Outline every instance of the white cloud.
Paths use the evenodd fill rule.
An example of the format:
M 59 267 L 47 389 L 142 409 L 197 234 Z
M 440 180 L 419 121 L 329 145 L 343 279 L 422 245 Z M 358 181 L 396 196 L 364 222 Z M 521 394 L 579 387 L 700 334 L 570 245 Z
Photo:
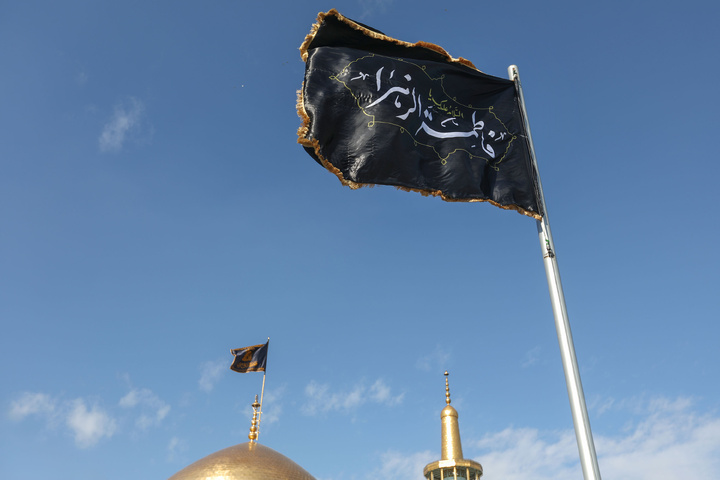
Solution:
M 438 452 L 432 452 L 428 450 L 411 454 L 405 454 L 394 450 L 390 450 L 381 454 L 380 461 L 380 467 L 370 475 L 371 478 L 390 478 L 398 480 L 416 480 L 422 477 L 423 468 L 429 463 L 439 459 Z
M 714 478 L 720 466 L 720 418 L 699 414 L 692 410 L 692 402 L 687 399 L 670 400 L 660 398 L 641 403 L 635 400 L 602 405 L 605 409 L 630 408 L 634 418 L 623 431 L 612 435 L 594 435 L 601 475 L 606 478 L 621 478 L 625 480 L 648 480 L 660 478 Z M 568 480 L 582 477 L 574 431 L 541 432 L 536 429 L 509 429 L 488 435 L 472 446 L 483 451 L 477 458 L 485 467 L 485 480 L 519 480 L 531 477 L 538 480 Z
M 348 391 L 342 392 L 330 392 L 330 385 L 312 382 L 305 387 L 305 394 L 308 399 L 303 408 L 303 412 L 307 415 L 314 415 L 320 412 L 336 411 L 349 412 L 368 402 L 372 402 L 388 406 L 398 405 L 402 400 L 405 394 L 393 395 L 388 386 L 379 378 L 368 388 L 365 383 L 361 382 Z
M 416 367 L 420 370 L 428 372 L 433 371 L 442 371 L 446 369 L 450 358 L 449 350 L 439 345 L 437 345 L 432 352 L 424 354 L 417 360 Z
M 74 437 L 76 445 L 80 448 L 87 448 L 93 446 L 104 437 L 111 437 L 116 431 L 116 421 L 107 413 L 95 404 L 89 410 L 84 399 L 79 398 L 72 401 L 62 401 L 44 393 L 23 393 L 15 400 L 11 402 L 9 415 L 13 420 L 20 421 L 31 415 L 43 418 L 47 427 L 54 428 L 64 425 L 69 428 Z
M 173 436 L 170 440 L 166 448 L 167 452 L 167 461 L 175 461 L 179 456 L 183 452 L 187 450 L 186 442 L 182 440 L 176 436 Z
M 125 396 L 120 399 L 119 406 L 126 408 L 140 407 L 143 411 L 136 421 L 136 426 L 143 431 L 152 426 L 159 425 L 163 419 L 167 416 L 171 409 L 169 405 L 163 401 L 154 393 L 150 389 L 144 388 L 142 389 L 132 388 Z
M 116 429 L 116 421 L 96 405 L 93 405 L 89 411 L 83 399 L 76 399 L 72 404 L 72 408 L 67 416 L 66 423 L 74 434 L 76 445 L 81 448 L 87 448 L 95 445 L 104 437 L 112 437 Z
M 8 415 L 12 420 L 22 421 L 33 415 L 43 420 L 46 428 L 55 429 L 67 428 L 74 437 L 76 445 L 80 448 L 92 447 L 104 438 L 111 438 L 118 429 L 118 422 L 113 415 L 93 402 L 80 398 L 69 401 L 43 393 L 28 393 L 19 394 L 9 405 Z M 171 407 L 149 389 L 130 388 L 129 392 L 119 400 L 118 406 L 124 409 L 131 409 L 138 415 L 134 423 L 138 429 L 145 430 L 150 427 L 159 425 L 169 414 Z
M 111 118 L 104 126 L 98 141 L 101 152 L 117 152 L 121 150 L 129 135 L 138 131 L 142 123 L 145 109 L 144 104 L 131 96 L 128 100 L 117 105 Z
M 573 431 L 553 432 L 541 432 L 528 428 L 509 428 L 499 432 L 487 435 L 472 446 L 486 451 L 476 459 L 483 464 L 485 472 L 484 479 L 518 480 L 527 478 L 565 480 L 583 478 L 578 462 L 578 452 Z
M 25 392 L 17 399 L 11 402 L 9 414 L 11 419 L 19 421 L 30 415 L 51 416 L 55 410 L 56 406 L 56 401 L 46 394 Z
M 601 474 L 605 479 L 642 480 L 694 478 L 698 479 L 716 478 L 720 465 L 720 417 L 693 411 L 693 402 L 685 398 L 673 400 L 657 398 L 652 400 L 632 399 L 616 401 L 611 409 L 614 413 L 629 414 L 630 421 L 617 433 L 594 436 Z M 483 480 L 577 480 L 582 478 L 575 435 L 572 429 L 557 431 L 541 431 L 536 429 L 511 427 L 498 432 L 489 433 L 479 440 L 466 439 L 463 446 L 466 458 L 472 458 L 481 463 L 484 469 Z M 390 450 L 379 455 L 379 469 L 368 474 L 367 478 L 388 477 L 398 480 L 416 480 L 425 465 L 439 459 L 440 451 L 405 453 Z
M 522 364 L 522 367 L 525 368 L 529 367 L 537 363 L 540 357 L 541 347 L 537 346 L 527 351 L 525 355 L 525 359 Z
M 606 398 L 596 397 L 588 402 L 588 407 L 595 415 L 599 416 L 613 408 L 615 404 L 615 399 L 611 398 Z
M 677 400 L 655 399 L 648 403 L 648 417 L 629 428 L 627 435 L 622 437 L 600 437 L 596 442 L 600 457 L 601 472 L 607 471 L 609 475 L 618 478 L 645 480 L 660 478 L 715 478 L 720 467 L 720 418 L 698 414 L 692 411 L 692 402 L 688 399 L 682 398 Z
M 228 368 L 227 360 L 218 360 L 213 362 L 209 361 L 205 362 L 201 365 L 201 376 L 198 383 L 200 389 L 206 392 L 212 391 L 214 387 L 220 379 L 222 375 Z
M 402 402 L 404 394 L 394 396 L 392 395 L 389 387 L 379 378 L 370 388 L 368 393 L 371 399 L 377 403 L 378 403 L 390 406 L 396 405 Z
M 359 18 L 365 18 L 371 14 L 384 13 L 387 9 L 393 2 L 393 0 L 361 0 L 360 2 L 362 6 L 362 13 Z

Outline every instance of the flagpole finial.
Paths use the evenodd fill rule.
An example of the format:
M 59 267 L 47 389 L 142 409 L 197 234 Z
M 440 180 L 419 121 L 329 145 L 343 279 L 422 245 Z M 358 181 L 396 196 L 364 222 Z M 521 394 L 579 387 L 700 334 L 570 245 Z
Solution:
M 255 399 L 253 404 L 251 405 L 253 409 L 253 415 L 251 423 L 250 431 L 248 437 L 251 442 L 256 443 L 258 436 L 258 408 L 260 407 L 260 403 L 258 401 L 258 397 L 259 396 L 255 395 Z
M 445 377 L 446 403 L 449 406 L 451 402 L 449 388 L 449 381 L 448 379 L 449 375 L 448 370 L 444 372 Z

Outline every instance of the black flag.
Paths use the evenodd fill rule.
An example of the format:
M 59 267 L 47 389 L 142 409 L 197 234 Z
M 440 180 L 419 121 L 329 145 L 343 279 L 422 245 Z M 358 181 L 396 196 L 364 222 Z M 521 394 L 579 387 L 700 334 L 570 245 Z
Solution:
M 259 371 L 265 371 L 266 366 L 269 341 L 265 344 L 257 345 L 231 350 L 231 352 L 235 357 L 230 369 L 240 373 Z
M 534 170 L 530 158 L 514 82 L 482 73 L 465 59 L 454 59 L 439 46 L 423 42 L 412 44 L 390 38 L 375 30 L 346 18 L 332 10 L 318 15 L 318 21 L 300 49 L 306 64 L 304 83 L 298 99 L 298 112 L 303 120 L 298 140 L 313 158 L 352 188 L 375 184 L 391 185 L 424 194 L 441 196 L 445 201 L 487 201 L 502 208 L 515 210 L 537 219 L 541 218 Z

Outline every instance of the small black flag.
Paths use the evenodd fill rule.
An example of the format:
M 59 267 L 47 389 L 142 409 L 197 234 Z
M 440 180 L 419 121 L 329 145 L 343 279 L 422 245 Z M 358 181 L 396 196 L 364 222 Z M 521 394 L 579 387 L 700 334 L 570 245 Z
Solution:
M 529 149 L 514 82 L 482 73 L 465 59 L 454 59 L 439 46 L 423 42 L 413 44 L 394 39 L 332 11 L 318 15 L 318 21 L 300 49 L 306 64 L 304 83 L 298 99 L 298 112 L 304 123 L 298 131 L 299 141 L 313 158 L 352 188 L 376 184 L 392 185 L 405 190 L 440 196 L 447 201 L 486 201 L 505 209 L 512 209 L 537 219 L 541 219 L 535 171 L 530 159 Z
M 235 357 L 230 369 L 240 373 L 259 371 L 265 371 L 266 369 L 267 356 L 269 341 L 265 344 L 257 345 L 231 350 L 231 352 Z

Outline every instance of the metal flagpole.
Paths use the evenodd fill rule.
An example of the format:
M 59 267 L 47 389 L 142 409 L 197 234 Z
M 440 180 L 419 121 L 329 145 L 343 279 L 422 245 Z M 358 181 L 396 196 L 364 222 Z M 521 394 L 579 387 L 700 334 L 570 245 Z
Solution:
M 585 400 L 567 312 L 550 225 L 531 135 L 517 66 L 511 65 L 508 69 L 509 78 L 515 82 L 528 139 L 529 149 L 538 184 L 538 193 L 543 215 L 541 220 L 536 221 L 544 262 L 564 371 L 583 474 L 585 480 L 601 480 L 600 472 L 596 454 Z
M 258 430 L 256 439 L 259 438 L 259 427 L 261 419 L 262 413 L 262 406 L 264 393 L 265 381 L 266 374 L 264 370 L 263 373 L 263 380 L 262 384 L 260 401 L 260 405 L 258 413 Z
M 260 406 L 258 416 L 258 428 L 260 423 L 262 414 L 262 408 L 264 393 L 266 374 L 266 370 L 263 370 L 263 380 L 261 389 Z M 259 428 L 257 433 L 258 437 L 256 438 L 259 438 Z M 268 336 L 267 342 L 269 343 L 269 338 Z M 268 352 L 266 352 L 266 356 Z

